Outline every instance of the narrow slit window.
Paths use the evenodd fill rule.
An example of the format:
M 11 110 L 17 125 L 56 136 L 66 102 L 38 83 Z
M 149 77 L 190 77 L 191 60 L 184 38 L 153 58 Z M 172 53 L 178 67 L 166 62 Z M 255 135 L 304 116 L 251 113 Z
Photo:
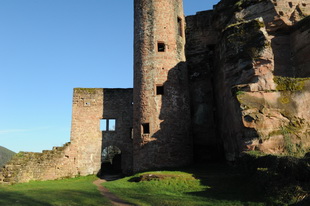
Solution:
M 183 29 L 182 20 L 179 16 L 177 19 L 178 31 L 179 36 L 181 36 L 182 38 L 183 34 Z
M 158 52 L 165 52 L 166 47 L 165 43 L 161 42 L 158 42 Z
M 133 139 L 133 128 L 131 126 L 130 131 L 130 139 Z
M 162 85 L 157 85 L 156 88 L 156 95 L 164 95 L 164 86 Z
M 145 134 L 149 134 L 150 132 L 150 130 L 149 123 L 146 123 L 142 124 L 142 133 Z

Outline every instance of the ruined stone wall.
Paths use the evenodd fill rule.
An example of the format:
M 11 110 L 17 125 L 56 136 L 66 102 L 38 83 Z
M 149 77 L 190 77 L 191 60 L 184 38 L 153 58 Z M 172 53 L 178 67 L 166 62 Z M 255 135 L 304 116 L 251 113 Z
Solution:
M 133 114 L 132 116 L 133 108 L 132 110 L 133 104 L 133 93 L 132 89 L 104 89 L 103 118 L 108 119 L 116 119 L 115 131 L 108 131 L 102 132 L 103 137 L 102 142 L 102 147 L 103 149 L 110 146 L 114 146 L 118 147 L 121 151 L 121 169 L 124 174 L 128 174 L 132 173 L 132 167 L 133 145 L 132 128 L 132 124 Z
M 41 153 L 23 152 L 19 153 L 0 170 L 0 183 L 8 183 L 27 182 L 31 180 L 50 180 L 81 175 L 98 174 L 101 168 L 101 156 L 103 148 L 109 146 L 117 146 L 122 152 L 121 170 L 126 174 L 132 172 L 132 141 L 131 137 L 132 119 L 132 89 L 110 89 L 88 88 L 75 88 L 73 96 L 71 142 L 61 147 L 54 147 L 53 150 L 45 150 Z M 116 119 L 116 125 L 115 131 L 100 131 L 100 119 Z
M 73 96 L 72 118 L 71 135 L 71 140 L 72 146 L 76 149 L 77 153 L 77 158 L 76 158 L 78 170 L 79 170 L 81 175 L 96 174 L 98 173 L 101 167 L 102 138 L 102 133 L 100 130 L 100 121 L 103 117 L 103 103 L 104 91 L 103 89 L 85 88 L 75 88 Z
M 123 171 L 128 173 L 131 169 L 132 159 L 132 148 L 130 136 L 130 129 L 132 126 L 132 89 L 110 89 L 76 88 L 74 91 L 72 117 L 71 139 L 72 145 L 77 149 L 77 166 L 81 175 L 96 174 L 98 173 L 101 167 L 101 156 L 103 148 L 112 145 L 119 147 L 122 151 L 122 161 Z M 101 131 L 100 126 L 100 119 L 116 119 L 116 126 L 115 131 Z
M 73 177 L 79 174 L 76 164 L 75 151 L 72 151 L 70 143 L 68 143 L 62 147 L 54 147 L 53 150 L 45 150 L 41 153 L 25 152 L 21 152 L 17 154 L 1 169 L 0 174 L 0 183 L 18 183 L 27 182 L 31 180 L 52 180 L 67 177 Z
M 219 35 L 212 25 L 213 11 L 207 11 L 199 12 L 195 15 L 186 17 L 186 59 L 189 77 L 190 102 L 191 104 L 191 125 L 194 147 L 194 159 L 196 162 L 220 158 L 223 152 L 221 148 L 221 139 L 218 138 L 216 126 L 216 105 L 214 97 L 215 97 L 213 84 L 214 79 L 213 75 L 214 65 L 214 55 L 216 42 Z
M 191 140 L 189 136 L 190 118 L 186 65 L 184 65 L 185 59 L 184 51 L 185 37 L 185 24 L 182 5 L 182 0 L 135 0 L 134 11 L 135 30 L 134 38 L 135 55 L 134 62 L 134 170 L 139 171 L 153 168 L 181 166 L 190 163 L 192 156 L 192 149 Z

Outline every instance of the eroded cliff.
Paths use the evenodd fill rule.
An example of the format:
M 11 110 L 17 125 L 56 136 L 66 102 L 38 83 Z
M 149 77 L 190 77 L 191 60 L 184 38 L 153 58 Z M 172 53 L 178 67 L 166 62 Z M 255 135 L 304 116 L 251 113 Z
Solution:
M 201 12 L 187 18 L 188 31 L 187 35 L 187 58 L 189 66 L 190 84 L 192 91 L 192 119 L 197 119 L 197 114 L 203 114 L 199 111 L 205 104 L 204 108 L 211 108 L 215 113 L 205 109 L 205 122 L 211 121 L 215 127 L 206 132 L 205 139 L 201 141 L 209 147 L 218 148 L 222 142 L 227 160 L 233 160 L 246 150 L 257 150 L 270 154 L 279 154 L 302 155 L 309 150 L 310 142 L 310 100 L 309 96 L 310 86 L 310 36 L 309 1 L 301 0 L 223 0 L 211 11 Z M 199 84 L 205 85 L 206 90 L 202 93 L 208 98 L 200 102 Z M 199 127 L 199 122 L 193 120 L 193 132 Z M 194 141 L 196 145 L 200 144 L 195 135 L 200 137 L 201 131 L 194 135 Z

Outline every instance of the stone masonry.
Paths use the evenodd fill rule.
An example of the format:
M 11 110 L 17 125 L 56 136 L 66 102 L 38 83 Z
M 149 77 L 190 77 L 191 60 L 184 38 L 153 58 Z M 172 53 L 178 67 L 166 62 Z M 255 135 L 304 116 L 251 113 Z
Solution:
M 134 49 L 135 53 L 134 64 L 134 153 L 133 159 L 134 161 L 134 171 L 146 170 L 152 168 L 173 167 L 185 165 L 191 162 L 192 156 L 192 143 L 190 137 L 190 125 L 189 98 L 184 48 L 185 42 L 185 22 L 181 0 L 134 0 L 135 12 L 134 20 L 135 19 Z
M 0 173 L 0 182 L 8 183 L 25 182 L 32 180 L 49 180 L 82 175 L 99 174 L 101 167 L 101 155 L 104 148 L 110 146 L 116 146 L 122 151 L 122 160 L 121 164 L 122 172 L 128 175 L 132 170 L 132 141 L 131 137 L 132 119 L 132 89 L 108 89 L 86 88 L 75 88 L 73 96 L 72 123 L 71 134 L 71 142 L 66 144 L 62 147 L 54 147 L 52 151 L 47 150 L 40 153 L 23 152 L 19 153 L 8 163 L 4 167 Z M 115 131 L 100 131 L 100 121 L 103 119 L 112 119 L 116 120 L 116 126 Z
M 81 175 L 98 174 L 102 168 L 102 152 L 106 147 L 114 146 L 121 150 L 120 166 L 123 173 L 128 174 L 134 172 L 159 168 L 186 166 L 194 161 L 202 163 L 224 159 L 231 161 L 237 160 L 244 152 L 253 150 L 268 154 L 301 156 L 310 150 L 310 17 L 309 0 L 221 0 L 212 10 L 199 12 L 192 16 L 184 17 L 182 0 L 134 0 L 134 89 L 75 88 L 73 96 L 71 142 L 41 153 L 19 153 L 0 170 L 0 183 L 26 182 L 32 180 L 48 180 Z

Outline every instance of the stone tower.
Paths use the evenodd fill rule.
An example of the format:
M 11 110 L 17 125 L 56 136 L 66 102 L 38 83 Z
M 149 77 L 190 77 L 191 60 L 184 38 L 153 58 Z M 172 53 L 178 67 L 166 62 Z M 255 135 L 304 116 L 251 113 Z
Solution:
M 189 132 L 190 124 L 190 113 L 187 74 L 184 49 L 185 43 L 185 20 L 182 0 L 135 0 L 134 3 L 134 75 L 134 101 L 133 140 L 134 146 L 133 165 L 134 171 L 140 171 L 155 168 L 183 166 L 191 162 L 192 156 L 192 143 Z

